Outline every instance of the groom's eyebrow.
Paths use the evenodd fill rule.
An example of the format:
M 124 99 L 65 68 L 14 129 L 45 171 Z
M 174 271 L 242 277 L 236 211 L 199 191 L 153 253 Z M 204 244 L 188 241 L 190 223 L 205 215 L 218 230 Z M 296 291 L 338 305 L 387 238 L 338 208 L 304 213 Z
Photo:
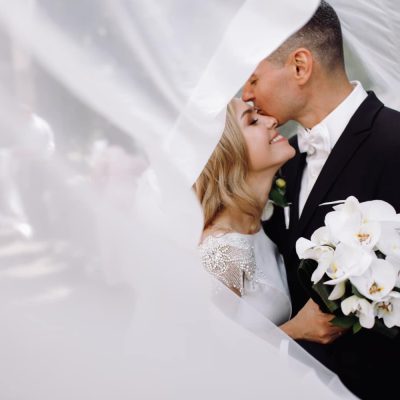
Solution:
M 241 117 L 241 120 L 245 115 L 253 112 L 254 110 L 251 108 L 246 109 L 242 114 Z

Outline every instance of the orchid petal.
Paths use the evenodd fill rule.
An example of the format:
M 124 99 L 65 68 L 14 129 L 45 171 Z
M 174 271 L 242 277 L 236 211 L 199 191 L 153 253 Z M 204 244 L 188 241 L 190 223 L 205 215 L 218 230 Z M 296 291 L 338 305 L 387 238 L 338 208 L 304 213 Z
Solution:
M 350 278 L 350 274 L 346 273 L 339 277 L 334 279 L 329 280 L 323 283 L 330 286 L 336 285 L 340 283 L 344 282 Z
M 400 258 L 400 234 L 395 230 L 389 226 L 385 225 L 382 228 L 382 233 L 379 242 L 377 243 L 377 247 L 381 252 L 387 256 L 394 256 Z
M 327 275 L 334 281 L 326 282 L 328 284 L 335 284 L 351 276 L 355 276 L 362 275 L 369 267 L 374 257 L 372 253 L 368 253 L 359 248 L 353 247 L 340 243 L 337 247 L 334 253 L 333 259 L 330 266 L 327 271 Z
M 333 301 L 336 300 L 340 299 L 345 293 L 345 289 L 346 287 L 345 282 L 339 282 L 334 288 L 333 290 L 328 298 L 328 299 Z
M 297 254 L 300 259 L 304 259 L 304 253 L 308 250 L 316 246 L 315 245 L 312 241 L 304 238 L 299 238 L 296 243 L 296 250 Z
M 381 302 L 374 303 L 374 309 L 376 314 L 379 318 L 383 318 L 385 325 L 389 328 L 396 326 L 400 327 L 400 299 L 396 297 L 396 298 L 393 297 Z
M 353 196 L 349 196 L 343 203 L 332 208 L 337 211 L 343 211 L 347 213 L 351 213 L 357 211 L 355 210 L 359 210 L 359 206 L 360 204 L 357 198 Z
M 342 312 L 346 315 L 353 314 L 357 316 L 362 327 L 369 329 L 373 327 L 375 323 L 374 309 L 372 304 L 368 302 L 368 301 L 357 296 L 353 295 L 346 299 L 341 302 L 341 306 Z
M 357 232 L 360 228 L 362 219 L 361 217 L 361 213 L 357 211 L 357 212 L 350 213 L 339 211 L 334 211 L 327 214 L 325 218 L 325 224 L 329 232 L 329 234 L 335 242 L 343 242 L 343 232 L 349 232 L 350 237 L 353 232 Z
M 358 299 L 360 299 L 356 296 L 354 295 L 347 298 L 341 302 L 341 309 L 344 315 L 348 315 L 354 311 L 356 307 Z
M 396 257 L 391 256 L 387 256 L 386 259 L 386 261 L 390 263 L 394 268 L 396 273 L 396 281 L 395 286 L 399 288 L 400 288 L 400 259 Z
M 371 201 L 367 201 L 360 204 L 360 208 L 363 216 L 364 221 L 390 221 L 396 218 L 396 212 L 393 206 L 386 202 L 381 200 L 375 200 Z
M 324 226 L 315 231 L 311 237 L 311 241 L 316 244 L 319 245 L 330 245 L 334 246 L 336 244 L 333 239 L 330 235 L 328 228 Z
M 375 325 L 375 318 L 372 306 L 371 307 L 370 303 L 366 302 L 367 303 L 370 305 L 370 308 L 364 312 L 360 313 L 359 317 L 360 325 L 365 328 L 370 329 Z
M 328 268 L 330 263 L 328 262 L 330 261 L 325 258 L 322 258 L 318 265 L 318 266 L 312 275 L 311 279 L 314 284 L 319 282 L 322 278 L 326 272 L 326 271 Z

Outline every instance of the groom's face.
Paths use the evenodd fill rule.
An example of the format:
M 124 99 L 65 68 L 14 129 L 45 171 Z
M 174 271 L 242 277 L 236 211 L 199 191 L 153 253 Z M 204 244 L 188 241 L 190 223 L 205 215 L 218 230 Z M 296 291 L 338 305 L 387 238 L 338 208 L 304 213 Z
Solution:
M 291 83 L 291 70 L 289 65 L 280 65 L 267 60 L 261 62 L 246 83 L 243 89 L 242 96 L 243 101 L 247 102 L 251 101 L 260 114 L 272 116 L 278 120 L 279 125 L 285 124 L 288 120 L 293 119 L 292 102 L 294 98 L 294 89 Z

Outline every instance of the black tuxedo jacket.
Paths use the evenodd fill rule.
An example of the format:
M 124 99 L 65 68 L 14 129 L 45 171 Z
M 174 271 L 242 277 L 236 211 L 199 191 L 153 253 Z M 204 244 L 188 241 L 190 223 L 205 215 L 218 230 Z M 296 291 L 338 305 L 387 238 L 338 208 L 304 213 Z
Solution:
M 298 211 L 299 195 L 302 175 L 305 164 L 305 155 L 298 152 L 297 137 L 291 138 L 291 143 L 297 150 L 297 155 L 282 168 L 282 174 L 287 183 L 287 200 L 291 203 L 289 229 L 285 228 L 283 209 L 276 209 L 271 220 L 264 223 L 264 229 L 269 237 L 276 243 L 285 260 L 286 268 L 294 315 L 302 308 L 309 298 L 296 276 L 299 262 L 295 249 L 296 240 L 300 237 L 310 238 L 316 229 L 324 225 L 325 215 L 332 210 L 332 206 L 321 206 L 323 203 L 342 200 L 353 194 L 360 202 L 379 199 L 389 202 L 400 213 L 400 113 L 384 106 L 371 91 L 368 96 L 355 113 L 333 149 L 320 174 L 307 200 L 300 218 Z M 363 328 L 358 334 L 347 333 L 331 345 L 322 345 L 310 342 L 298 342 L 307 350 L 336 373 L 349 388 L 362 399 L 366 399 L 392 392 L 398 392 L 397 384 L 400 380 L 400 366 L 390 367 L 387 363 L 394 364 L 400 361 L 400 338 L 391 340 Z

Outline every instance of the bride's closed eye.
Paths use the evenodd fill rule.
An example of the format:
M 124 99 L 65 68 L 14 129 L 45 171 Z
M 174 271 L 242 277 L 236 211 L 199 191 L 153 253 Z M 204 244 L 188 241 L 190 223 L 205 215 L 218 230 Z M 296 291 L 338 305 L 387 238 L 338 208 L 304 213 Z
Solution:
M 256 125 L 258 121 L 258 119 L 253 119 L 250 123 L 250 125 Z

